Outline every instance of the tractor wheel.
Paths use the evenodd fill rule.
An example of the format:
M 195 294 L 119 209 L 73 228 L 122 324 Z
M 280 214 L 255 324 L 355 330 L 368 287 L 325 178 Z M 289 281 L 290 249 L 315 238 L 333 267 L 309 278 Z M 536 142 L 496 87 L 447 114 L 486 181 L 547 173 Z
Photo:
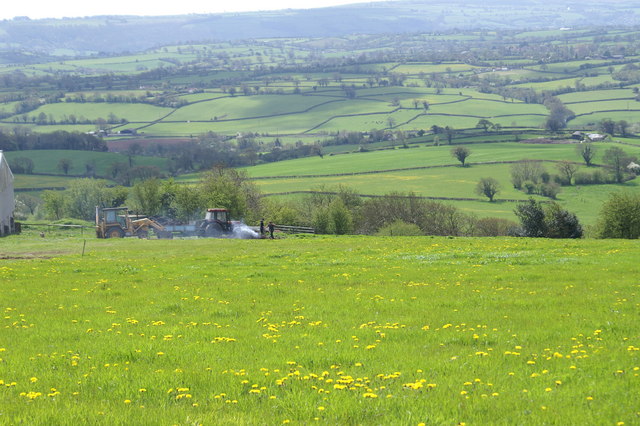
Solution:
M 148 239 L 148 231 L 146 230 L 139 230 L 136 234 L 136 236 L 140 239 Z
M 121 228 L 117 227 L 111 227 L 107 229 L 106 234 L 106 238 L 123 238 L 124 236 L 124 232 Z
M 217 223 L 211 223 L 206 226 L 205 231 L 205 237 L 214 238 L 220 237 L 222 235 L 223 231 L 221 225 Z

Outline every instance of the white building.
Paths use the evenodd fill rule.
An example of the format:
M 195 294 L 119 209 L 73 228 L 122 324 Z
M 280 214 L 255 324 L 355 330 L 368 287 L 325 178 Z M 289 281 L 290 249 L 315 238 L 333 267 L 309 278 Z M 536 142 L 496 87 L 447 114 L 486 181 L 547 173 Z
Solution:
M 15 202 L 13 184 L 14 178 L 5 157 L 0 150 L 0 236 L 8 235 L 14 231 L 14 218 Z

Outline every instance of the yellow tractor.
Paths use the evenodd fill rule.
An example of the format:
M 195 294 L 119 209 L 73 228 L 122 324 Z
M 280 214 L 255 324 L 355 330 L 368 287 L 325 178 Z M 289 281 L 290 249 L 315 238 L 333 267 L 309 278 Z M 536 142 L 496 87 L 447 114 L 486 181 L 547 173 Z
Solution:
M 130 215 L 127 207 L 107 208 L 102 208 L 96 207 L 96 234 L 98 238 L 122 238 L 128 236 L 135 236 L 141 238 L 148 238 L 150 228 L 153 228 L 158 238 L 172 238 L 172 233 L 168 231 L 161 225 L 155 221 L 146 217 L 142 218 L 134 218 Z

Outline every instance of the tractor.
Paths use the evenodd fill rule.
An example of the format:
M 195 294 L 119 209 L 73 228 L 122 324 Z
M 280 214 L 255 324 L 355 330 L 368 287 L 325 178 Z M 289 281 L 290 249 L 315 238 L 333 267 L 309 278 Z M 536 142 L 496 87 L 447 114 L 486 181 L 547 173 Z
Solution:
M 198 222 L 196 226 L 199 236 L 210 237 L 219 237 L 228 235 L 232 233 L 234 225 L 231 221 L 229 211 L 223 208 L 209 208 L 206 213 L 204 220 Z
M 98 238 L 122 238 L 126 236 L 136 236 L 140 238 L 148 238 L 149 230 L 152 227 L 159 238 L 172 238 L 172 233 L 165 230 L 165 228 L 154 220 L 147 218 L 134 218 L 130 215 L 127 207 L 107 208 L 102 208 L 96 207 L 96 234 Z

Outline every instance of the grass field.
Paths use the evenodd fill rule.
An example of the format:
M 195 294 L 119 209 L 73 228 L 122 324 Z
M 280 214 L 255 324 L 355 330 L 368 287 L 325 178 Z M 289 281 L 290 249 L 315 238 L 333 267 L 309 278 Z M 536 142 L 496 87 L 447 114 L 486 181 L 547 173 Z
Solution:
M 85 164 L 90 163 L 95 164 L 95 170 L 98 175 L 106 175 L 110 166 L 114 163 L 120 162 L 129 164 L 129 156 L 123 154 L 104 152 L 80 151 L 70 150 L 32 150 L 28 151 L 13 151 L 5 153 L 8 161 L 18 157 L 26 157 L 31 159 L 34 164 L 34 173 L 58 174 L 64 176 L 63 172 L 57 168 L 58 162 L 62 159 L 70 159 L 72 163 L 69 171 L 69 175 L 83 175 L 86 171 Z M 167 163 L 167 159 L 158 157 L 132 156 L 132 166 L 156 166 L 162 171 L 166 170 Z M 15 175 L 18 180 L 25 175 Z
M 505 422 L 520 424 L 635 424 L 638 418 L 637 394 L 640 389 L 640 326 L 637 320 L 640 243 L 632 241 L 513 239 L 321 237 L 268 240 L 85 240 L 80 238 L 49 235 L 44 239 L 31 232 L 3 239 L 0 249 L 0 290 L 2 315 L 0 331 L 0 415 L 4 424 L 91 424 L 325 423 L 338 424 L 485 424 Z
M 261 165 L 255 167 L 247 168 L 249 174 L 256 177 L 277 176 L 290 176 L 358 172 L 450 164 L 459 164 L 451 155 L 452 146 L 443 145 L 438 147 L 430 146 L 422 146 L 418 148 L 378 151 L 345 155 L 327 156 L 323 158 L 313 157 Z M 488 144 L 467 145 L 471 152 L 466 161 L 474 163 L 480 162 L 516 160 L 527 159 L 581 161 L 575 151 L 575 144 L 537 144 L 515 143 L 492 143 Z M 600 156 L 610 144 L 598 143 L 599 152 Z M 635 147 L 622 146 L 624 149 L 637 155 L 638 151 Z M 594 161 L 598 162 L 602 159 L 598 155 Z
M 525 200 L 530 196 L 513 188 L 510 179 L 511 164 L 481 164 L 486 162 L 515 161 L 526 159 L 547 160 L 542 166 L 551 174 L 559 174 L 556 165 L 551 161 L 564 160 L 580 163 L 581 159 L 576 153 L 574 144 L 549 144 L 494 143 L 488 144 L 467 145 L 472 154 L 467 158 L 468 167 L 459 167 L 459 163 L 450 155 L 451 146 L 424 146 L 408 149 L 401 149 L 306 158 L 256 166 L 245 169 L 251 177 L 270 179 L 256 179 L 257 186 L 265 193 L 278 193 L 317 190 L 322 186 L 329 188 L 345 185 L 361 194 L 383 195 L 393 192 L 413 192 L 417 195 L 429 197 L 470 198 L 477 201 L 449 201 L 464 211 L 482 216 L 493 216 L 515 220 L 513 202 L 490 203 L 475 193 L 475 185 L 483 177 L 494 177 L 502 186 L 496 200 Z M 621 185 L 593 185 L 577 187 L 563 187 L 557 198 L 559 203 L 572 212 L 576 213 L 583 224 L 591 225 L 596 222 L 601 205 L 611 193 L 619 190 L 640 191 L 640 185 L 636 179 Z M 597 151 L 595 163 L 601 163 L 603 154 L 612 143 L 595 144 Z M 633 156 L 640 153 L 636 146 L 618 145 Z M 353 175 L 329 176 L 308 176 L 340 174 L 357 173 Z M 587 171 L 586 166 L 579 166 L 579 171 Z M 402 168 L 418 168 L 413 170 L 392 170 Z M 533 196 L 541 200 L 549 200 L 543 197 Z M 373 171 L 378 173 L 360 174 Z M 447 165 L 454 167 L 440 167 Z

